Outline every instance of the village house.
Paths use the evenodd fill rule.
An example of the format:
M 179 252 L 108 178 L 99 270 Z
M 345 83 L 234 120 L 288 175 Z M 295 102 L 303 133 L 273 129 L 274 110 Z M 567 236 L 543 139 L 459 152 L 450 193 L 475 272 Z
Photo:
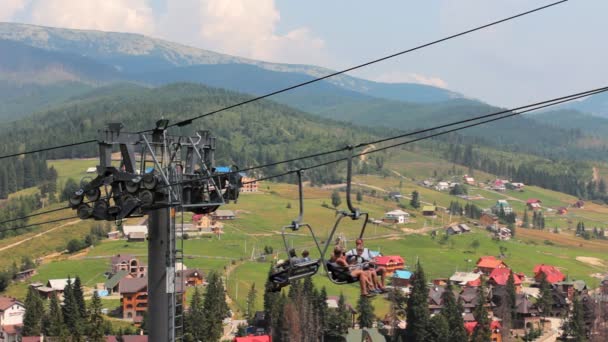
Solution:
M 446 234 L 451 235 L 457 235 L 471 232 L 471 228 L 469 227 L 465 224 L 455 224 L 448 226 L 446 229 Z
M 186 269 L 182 270 L 177 270 L 176 275 L 185 286 L 190 287 L 202 285 L 204 281 L 204 276 L 202 272 L 198 269 Z
M 583 200 L 580 200 L 576 201 L 573 205 L 572 203 L 572 207 L 582 209 L 584 208 L 585 202 Z
M 119 284 L 121 280 L 129 276 L 129 272 L 126 270 L 121 270 L 111 275 L 104 283 L 104 288 L 108 293 L 109 294 L 118 293 L 119 291 Z
M 440 191 L 445 191 L 449 190 L 450 186 L 448 182 L 447 182 L 441 181 L 443 182 L 438 182 L 435 186 L 435 190 Z
M 126 237 L 128 241 L 145 241 L 148 235 L 148 227 L 145 225 L 126 225 L 122 227 L 124 237 Z
M 565 280 L 552 284 L 554 288 L 558 290 L 559 292 L 563 293 L 570 302 L 574 299 L 575 295 L 588 294 L 588 288 L 584 280 Z
M 402 194 L 400 192 L 392 191 L 390 192 L 389 192 L 388 196 L 390 199 L 397 200 L 403 198 Z
M 558 215 L 566 215 L 568 213 L 568 209 L 565 207 L 559 207 L 556 212 L 557 212 Z
M 546 279 L 550 284 L 554 284 L 565 280 L 565 275 L 555 267 L 550 265 L 540 264 L 534 267 L 533 271 L 536 282 L 540 283 L 543 273 L 546 277 Z
M 491 185 L 491 190 L 504 192 L 505 190 L 506 192 L 506 184 L 507 182 L 503 180 L 497 179 Z
M 404 267 L 405 263 L 404 259 L 400 256 L 396 255 L 392 255 L 388 256 L 376 256 L 375 261 L 376 265 L 386 268 L 386 276 L 391 276 L 396 270 L 400 270 Z
M 422 212 L 423 216 L 431 217 L 432 216 L 436 216 L 436 210 L 437 210 L 436 206 L 428 205 L 422 207 Z
M 246 177 L 242 177 L 242 185 L 240 188 L 240 192 L 247 193 L 258 192 L 258 183 L 256 179 L 254 178 Z
M 392 280 L 391 282 L 392 286 L 397 287 L 409 287 L 411 284 L 413 273 L 407 270 L 395 270 L 392 276 Z
M 526 202 L 528 209 L 536 211 L 542 209 L 541 205 L 542 201 L 538 199 L 532 198 L 533 199 L 528 199 Z
M 339 297 L 337 296 L 328 296 L 326 300 L 326 303 L 329 310 L 336 310 L 338 309 Z M 345 303 L 346 308 L 349 313 L 350 313 L 351 317 L 351 327 L 355 327 L 356 317 L 357 312 L 355 309 L 351 304 L 347 303 Z
M 506 286 L 508 281 L 509 276 L 512 271 L 508 268 L 496 268 L 489 274 L 488 284 L 494 286 Z M 514 273 L 513 274 L 514 283 L 516 292 L 521 292 L 522 282 L 521 278 L 518 274 Z
M 68 279 L 49 279 L 45 285 L 38 283 L 30 284 L 30 286 L 34 288 L 42 297 L 47 299 L 51 298 L 52 294 L 54 293 L 58 296 L 62 295 L 67 284 Z
M 475 320 L 472 314 L 479 302 L 478 296 L 480 287 L 464 287 L 460 293 L 458 297 L 458 301 L 462 306 L 464 310 L 463 314 L 463 318 L 465 321 L 473 321 Z M 490 315 L 492 314 L 492 305 L 485 300 L 486 304 L 485 305 L 487 308 Z
M 495 320 L 490 321 L 490 326 L 491 332 L 490 341 L 495 342 L 502 342 L 502 335 L 501 333 L 502 327 L 499 321 Z M 464 325 L 465 329 L 470 337 L 473 333 L 478 323 L 479 322 L 473 321 L 469 321 L 471 322 L 465 322 Z
M 439 286 L 430 286 L 428 294 L 428 305 L 431 316 L 440 313 L 444 306 L 444 302 L 443 299 L 446 288 Z
M 120 232 L 118 231 L 111 231 L 107 233 L 107 238 L 110 240 L 118 240 L 120 237 Z
M 23 325 L 23 320 L 25 312 L 24 304 L 14 298 L 1 296 L 0 299 L 0 342 L 15 342 L 20 341 L 20 331 Z
M 251 335 L 253 336 L 235 337 L 233 341 L 234 342 L 272 342 L 271 336 L 267 335 Z
M 147 281 L 147 277 L 142 278 L 125 278 L 120 281 L 119 286 L 119 292 L 121 296 L 121 306 L 123 319 L 127 319 L 139 324 L 143 321 L 143 316 L 147 309 L 148 304 Z
M 503 212 L 506 214 L 510 214 L 514 211 L 513 210 L 509 203 L 505 200 L 501 200 L 503 199 L 497 201 L 494 207 L 492 208 L 492 212 L 496 214 Z
M 466 184 L 471 185 L 475 185 L 475 181 L 474 178 L 465 174 L 463 177 L 463 182 Z
M 402 210 L 394 210 L 388 212 L 384 214 L 382 221 L 386 223 L 401 224 L 407 223 L 409 220 L 410 214 Z
M 115 274 L 121 271 L 127 271 L 130 276 L 134 278 L 141 278 L 147 275 L 148 266 L 142 263 L 134 256 L 130 254 L 118 254 L 110 258 L 110 264 L 111 274 Z
M 481 273 L 467 272 L 456 272 L 448 279 L 451 283 L 459 286 L 476 287 L 481 286 Z
M 148 336 L 146 335 L 123 335 L 119 337 L 115 336 L 106 336 L 105 342 L 148 342 Z
M 499 220 L 497 216 L 493 214 L 489 213 L 482 213 L 479 219 L 480 224 L 483 226 L 493 226 L 498 224 Z
M 486 275 L 490 275 L 495 269 L 500 268 L 508 268 L 508 266 L 501 260 L 493 256 L 483 256 L 478 259 L 477 264 L 477 270 L 482 273 Z
M 525 186 L 524 183 L 518 182 L 511 182 L 510 185 L 516 190 L 523 190 L 524 186 Z
M 36 274 L 36 270 L 33 267 L 32 269 L 29 269 L 18 272 L 15 275 L 15 280 L 18 281 L 24 281 L 30 278 L 34 275 Z
M 529 295 L 525 294 L 516 294 L 516 317 L 513 323 L 513 328 L 517 329 L 530 328 L 540 329 L 541 327 L 540 312 L 536 304 L 531 300 Z
M 231 210 L 216 210 L 216 211 L 212 213 L 213 218 L 217 220 L 233 220 L 236 218 L 235 213 Z

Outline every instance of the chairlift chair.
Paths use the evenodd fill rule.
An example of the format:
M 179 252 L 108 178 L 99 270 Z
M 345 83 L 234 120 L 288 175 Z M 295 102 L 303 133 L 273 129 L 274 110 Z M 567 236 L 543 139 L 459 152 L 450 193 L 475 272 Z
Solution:
M 320 267 L 320 259 L 314 259 L 307 261 L 298 261 L 291 258 L 287 260 L 285 266 L 269 275 L 271 286 L 268 290 L 275 292 L 297 280 L 313 276 L 317 273 Z M 302 178 L 302 170 L 298 170 L 296 173 L 298 177 L 299 201 L 299 217 L 289 225 L 282 227 L 281 233 L 287 254 L 289 257 L 290 251 L 286 236 L 286 230 L 298 231 L 302 226 L 308 228 L 315 243 L 318 250 L 321 251 L 321 248 L 312 228 L 308 223 L 302 223 L 303 213 L 303 201 Z
M 358 278 L 351 276 L 349 267 L 340 266 L 336 263 L 331 261 L 325 257 L 330 244 L 332 243 L 334 235 L 341 222 L 345 217 L 349 217 L 353 220 L 358 220 L 364 218 L 359 238 L 363 237 L 365 231 L 369 216 L 368 212 L 362 212 L 357 208 L 352 205 L 351 197 L 352 175 L 352 169 L 353 147 L 349 146 L 350 153 L 347 159 L 346 201 L 349 211 L 342 211 L 338 212 L 338 217 L 333 227 L 321 253 L 321 259 L 329 280 L 333 283 L 339 285 L 354 283 L 358 281 Z

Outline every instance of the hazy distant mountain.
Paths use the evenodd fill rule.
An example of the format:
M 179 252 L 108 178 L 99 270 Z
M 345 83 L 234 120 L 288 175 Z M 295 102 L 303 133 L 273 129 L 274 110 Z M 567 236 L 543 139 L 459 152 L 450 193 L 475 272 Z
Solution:
M 16 41 L 30 46 L 49 51 L 65 52 L 89 58 L 123 73 L 132 74 L 153 73 L 162 74 L 164 79 L 171 79 L 175 81 L 186 81 L 179 78 L 187 74 L 188 69 L 179 68 L 200 65 L 252 65 L 264 70 L 302 76 L 315 77 L 330 74 L 332 70 L 316 66 L 270 63 L 226 55 L 136 34 L 53 28 L 22 24 L 8 23 L 0 23 L 0 39 Z M 345 75 L 329 78 L 326 82 L 343 89 L 381 98 L 413 102 L 437 102 L 462 97 L 460 94 L 440 88 L 416 84 L 394 84 L 373 82 Z M 215 73 L 225 72 L 226 68 L 222 66 Z M 204 83 L 190 77 L 189 81 L 196 81 Z M 223 84 L 213 84 L 222 88 Z M 251 88 L 257 85 L 252 82 Z M 254 82 L 260 82 L 257 77 Z M 233 75 L 238 78 L 238 74 Z
M 587 113 L 606 118 L 608 118 L 608 93 L 604 92 L 596 95 L 590 96 L 580 101 L 577 101 L 564 104 L 560 106 L 560 109 L 568 109 L 575 110 L 580 112 Z
M 530 115 L 529 117 L 539 122 L 552 126 L 564 129 L 576 129 L 580 130 L 586 134 L 593 135 L 604 138 L 608 135 L 608 118 L 580 112 L 580 111 L 569 109 L 559 109 L 561 110 L 549 111 L 534 115 Z

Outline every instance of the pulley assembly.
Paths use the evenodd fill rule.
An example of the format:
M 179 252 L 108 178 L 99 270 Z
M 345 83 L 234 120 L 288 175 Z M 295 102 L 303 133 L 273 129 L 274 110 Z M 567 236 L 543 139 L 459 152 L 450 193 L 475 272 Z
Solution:
M 81 219 L 89 219 L 113 221 L 129 217 L 141 216 L 152 210 L 179 204 L 185 210 L 197 213 L 209 213 L 215 211 L 220 205 L 237 200 L 242 182 L 242 175 L 235 166 L 216 168 L 214 164 L 215 138 L 210 135 L 209 131 L 199 131 L 193 136 L 171 136 L 166 133 L 167 120 L 159 120 L 156 128 L 150 133 L 131 133 L 121 132 L 122 124 L 118 123 L 109 124 L 108 129 L 99 132 L 99 164 L 97 168 L 97 177 L 89 181 L 81 181 L 81 188 L 72 195 L 69 201 L 71 207 Z M 118 158 L 112 153 L 120 151 Z

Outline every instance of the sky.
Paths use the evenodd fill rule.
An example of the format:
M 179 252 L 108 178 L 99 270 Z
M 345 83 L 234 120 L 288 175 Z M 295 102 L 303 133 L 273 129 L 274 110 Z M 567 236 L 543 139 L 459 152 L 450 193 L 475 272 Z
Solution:
M 275 62 L 317 65 L 339 70 L 550 3 L 546 0 L 436 0 L 414 1 L 392 0 L 377 1 L 343 0 L 116 0 L 0 0 L 0 21 L 17 22 L 59 27 L 140 33 L 205 49 L 250 58 Z M 495 105 L 513 106 L 608 85 L 608 68 L 603 66 L 608 57 L 608 45 L 603 44 L 608 27 L 608 0 L 571 0 L 552 8 L 356 71 L 353 76 L 384 82 L 413 82 L 446 88 Z

